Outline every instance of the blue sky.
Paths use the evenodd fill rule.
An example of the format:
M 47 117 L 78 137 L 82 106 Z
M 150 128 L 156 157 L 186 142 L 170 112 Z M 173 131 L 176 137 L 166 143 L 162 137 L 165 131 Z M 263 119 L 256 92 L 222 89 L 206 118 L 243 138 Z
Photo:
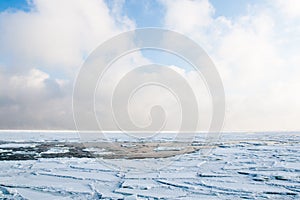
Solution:
M 163 27 L 163 21 L 165 9 L 158 0 L 127 0 L 124 4 L 123 10 L 122 12 L 130 18 L 134 20 L 138 28 L 139 27 Z M 213 6 L 215 10 L 215 16 L 225 16 L 231 18 L 239 16 L 246 13 L 249 5 L 263 2 L 259 0 L 238 0 L 240 1 L 232 0 L 226 0 L 226 3 L 224 3 L 224 0 L 212 0 L 210 1 Z M 0 11 L 8 10 L 15 10 L 17 9 L 25 11 L 29 11 L 32 6 L 28 3 L 31 0 L 4 0 L 0 2 Z M 111 5 L 113 1 L 106 0 L 107 5 Z
M 20 10 L 28 11 L 28 10 L 30 7 L 27 1 L 28 0 L 2 0 L 4 1 L 0 1 L 0 11 L 3 11 L 9 9 L 15 10 L 13 9 L 22 9 Z

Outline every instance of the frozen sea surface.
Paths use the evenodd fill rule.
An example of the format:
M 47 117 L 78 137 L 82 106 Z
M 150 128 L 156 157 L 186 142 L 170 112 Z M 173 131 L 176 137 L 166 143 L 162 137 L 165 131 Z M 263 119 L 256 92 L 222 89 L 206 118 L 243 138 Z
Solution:
M 126 159 L 112 159 L 108 161 L 101 159 L 83 157 L 72 157 L 44 158 L 17 160 L 0 160 L 0 199 L 300 199 L 300 133 L 294 132 L 282 133 L 226 133 L 222 135 L 220 141 L 210 155 L 204 156 L 197 152 L 174 156 L 171 162 L 166 165 L 168 158 Z M 78 142 L 78 136 L 71 132 L 48 133 L 42 132 L 5 132 L 0 132 L 0 154 L 7 154 L 7 150 L 14 154 L 31 154 L 41 142 L 46 144 L 53 141 Z M 57 146 L 47 150 L 45 154 L 60 154 L 70 152 L 65 146 Z M 149 162 L 156 166 L 165 166 L 161 168 L 151 168 Z M 160 152 L 169 148 L 158 148 Z M 32 148 L 32 151 L 21 151 L 25 149 Z

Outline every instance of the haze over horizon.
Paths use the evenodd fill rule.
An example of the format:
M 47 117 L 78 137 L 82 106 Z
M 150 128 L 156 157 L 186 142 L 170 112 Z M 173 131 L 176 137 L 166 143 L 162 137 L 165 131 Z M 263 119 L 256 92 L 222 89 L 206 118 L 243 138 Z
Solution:
M 243 0 L 238 2 L 231 0 L 225 5 L 219 0 L 202 0 L 198 1 L 178 0 L 135 1 L 71 0 L 22 0 L 18 1 L 0 1 L 0 130 L 59 130 L 75 130 L 72 111 L 72 96 L 74 80 L 84 61 L 94 49 L 109 38 L 125 31 L 148 27 L 158 27 L 172 30 L 188 36 L 200 45 L 212 59 L 223 81 L 226 98 L 226 116 L 224 126 L 224 131 L 271 131 L 282 130 L 291 131 L 300 130 L 300 81 L 299 77 L 300 73 L 300 1 L 292 0 L 269 0 L 257 1 Z M 103 84 L 102 100 L 97 101 L 97 115 L 104 118 L 108 115 L 107 110 L 100 107 L 107 102 L 105 96 L 126 70 L 138 65 L 156 62 L 160 62 L 171 67 L 188 80 L 196 94 L 201 112 L 199 131 L 205 131 L 210 120 L 211 111 L 209 97 L 204 83 L 195 76 L 195 72 L 183 62 L 169 55 L 146 51 L 138 51 L 119 61 L 109 73 L 113 83 Z M 177 130 L 181 115 L 174 98 L 165 95 L 164 91 L 150 88 L 147 93 L 142 93 L 136 97 L 135 102 L 131 107 L 135 119 L 138 124 L 145 125 L 149 123 L 149 119 L 145 112 L 151 98 L 158 96 L 155 103 L 163 104 L 169 112 L 170 119 L 166 126 L 166 130 Z M 116 127 L 108 117 L 105 130 L 116 130 Z M 117 66 L 123 66 L 122 70 L 116 70 Z

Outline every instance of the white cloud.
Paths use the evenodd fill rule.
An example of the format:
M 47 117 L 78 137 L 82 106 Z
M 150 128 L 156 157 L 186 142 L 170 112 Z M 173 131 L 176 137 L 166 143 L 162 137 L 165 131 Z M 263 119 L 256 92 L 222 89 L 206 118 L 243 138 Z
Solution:
M 30 12 L 17 11 L 15 12 L 5 11 L 0 14 L 0 25 L 1 29 L 0 48 L 0 53 L 2 57 L 7 57 L 14 66 L 19 66 L 24 69 L 24 67 L 42 66 L 45 68 L 55 68 L 61 70 L 63 69 L 71 73 L 81 65 L 85 55 L 89 53 L 102 42 L 119 32 L 135 26 L 130 20 L 126 19 L 118 24 L 114 17 L 110 15 L 110 11 L 104 2 L 100 0 L 92 0 L 88 1 L 80 0 L 53 0 L 49 1 L 39 0 L 35 0 L 31 3 L 34 6 Z
M 300 16 L 300 2 L 297 0 L 276 0 L 274 1 L 269 2 L 271 3 L 275 3 L 275 4 L 277 7 L 282 13 L 283 14 L 289 18 L 299 18 Z
M 39 70 L 35 69 L 32 69 L 28 72 L 30 73 L 26 76 L 22 75 L 21 76 L 19 75 L 12 76 L 10 80 L 11 84 L 16 88 L 22 88 L 20 87 L 26 88 L 30 88 L 30 89 L 34 88 L 38 89 L 42 89 L 46 86 L 45 85 L 44 81 L 49 78 L 49 75 Z
M 0 56 L 1 60 L 0 73 L 0 128 L 51 129 L 74 129 L 72 113 L 72 94 L 73 80 L 77 71 L 89 53 L 101 43 L 113 35 L 132 28 L 135 26 L 133 22 L 121 14 L 121 10 L 112 12 L 102 0 L 91 0 L 87 1 L 83 0 L 32 0 L 30 3 L 32 7 L 30 11 L 26 12 L 19 10 L 8 10 L 0 13 Z M 122 2 L 117 2 L 114 6 L 122 6 Z
M 129 64 L 126 58 L 122 58 L 111 66 L 111 72 L 107 73 L 97 89 L 95 103 L 96 113 L 101 124 L 101 127 L 107 130 L 117 130 L 116 122 L 119 122 L 113 116 L 111 100 L 113 97 L 117 85 L 124 76 L 124 75 L 132 70 L 132 77 L 120 86 L 117 86 L 123 88 L 122 92 L 115 101 L 118 104 L 128 103 L 127 107 L 132 123 L 139 127 L 148 127 L 151 123 L 150 111 L 152 107 L 158 105 L 164 109 L 166 116 L 166 123 L 163 129 L 168 131 L 173 130 L 180 130 L 180 126 L 182 122 L 182 107 L 186 106 L 193 109 L 197 109 L 192 100 L 187 102 L 181 102 L 178 98 L 182 94 L 173 91 L 184 91 L 182 82 L 170 74 L 161 72 L 161 68 L 151 71 L 134 71 L 144 64 L 149 64 L 149 62 L 141 60 L 133 65 Z M 198 130 L 208 130 L 212 112 L 210 102 L 210 96 L 203 81 L 199 75 L 193 71 L 189 72 L 176 66 L 170 66 L 168 67 L 178 73 L 189 85 L 193 91 L 198 104 L 199 118 Z M 137 90 L 135 94 L 133 90 L 129 92 L 133 92 L 131 98 L 127 99 L 127 89 L 133 84 L 147 80 L 151 80 L 156 79 L 155 83 L 165 83 L 164 79 L 169 81 L 166 88 L 151 82 L 150 85 L 144 86 Z M 116 69 L 120 69 L 120 65 L 124 67 L 125 66 L 123 73 L 113 73 Z M 183 116 L 191 121 L 193 116 Z M 118 110 L 114 110 L 114 114 L 118 116 Z M 191 98 L 193 97 L 186 93 L 185 95 Z M 137 88 L 143 85 L 135 85 Z
M 297 1 L 282 1 L 278 0 L 274 5 L 264 3 L 248 6 L 248 13 L 231 19 L 221 16 L 217 17 L 213 16 L 213 9 L 211 4 L 205 7 L 206 11 L 200 6 L 198 1 L 188 1 L 189 7 L 186 6 L 186 1 L 172 1 L 164 4 L 166 7 L 166 26 L 175 30 L 182 31 L 203 46 L 216 64 L 224 83 L 227 101 L 227 105 L 225 129 L 230 130 L 298 130 L 300 127 L 297 122 L 300 115 L 299 103 L 300 97 L 298 93 L 300 81 L 294 77 L 299 77 L 300 72 L 297 66 L 300 66 L 299 53 L 300 42 L 298 38 L 300 33 L 299 24 L 295 19 L 299 16 Z M 189 13 L 190 21 L 185 21 L 185 15 L 180 15 L 183 13 Z M 203 4 L 207 4 L 207 1 L 200 1 Z M 287 13 L 279 16 L 279 12 Z M 202 27 L 203 21 L 208 22 Z M 179 7 L 183 10 L 178 11 Z
M 176 29 L 177 31 L 186 33 L 187 32 L 191 32 L 195 30 L 195 29 L 204 28 L 210 25 L 212 19 L 211 17 L 214 12 L 214 10 L 210 3 L 206 0 L 195 1 L 185 0 L 163 0 L 162 3 L 168 8 L 167 12 L 165 16 L 165 25 L 172 29 Z
M 225 129 L 230 130 L 285 130 L 300 129 L 298 121 L 300 117 L 300 96 L 298 91 L 300 87 L 299 76 L 300 72 L 299 45 L 300 47 L 299 10 L 298 1 L 286 0 L 249 6 L 248 12 L 241 16 L 230 19 L 223 16 L 215 17 L 213 5 L 207 0 L 194 1 L 182 0 L 160 0 L 166 9 L 164 21 L 167 28 L 184 33 L 199 43 L 213 59 L 219 71 L 224 83 L 227 100 L 226 120 Z M 134 22 L 122 14 L 123 1 L 116 1 L 110 10 L 104 2 L 99 0 L 86 1 L 82 0 L 32 0 L 33 9 L 28 12 L 18 11 L 7 11 L 0 13 L 0 56 L 1 60 L 0 73 L 0 128 L 74 128 L 73 123 L 71 104 L 71 97 L 73 79 L 75 74 L 88 54 L 103 41 L 118 33 L 135 27 Z M 145 113 L 152 105 L 149 100 L 154 97 L 161 97 L 155 99 L 156 103 L 164 105 L 172 117 L 166 128 L 171 129 L 178 127 L 178 121 L 179 109 L 175 108 L 176 101 L 159 89 L 151 88 L 148 93 L 141 93 L 135 97 L 136 106 L 132 104 L 132 117 L 137 119 L 137 123 L 144 125 L 150 122 Z M 112 90 L 124 73 L 141 64 L 147 64 L 151 62 L 138 52 L 134 55 L 127 56 L 125 60 L 120 60 L 117 64 L 122 67 L 111 68 L 102 86 L 104 98 L 98 107 L 99 116 L 105 119 L 108 126 L 113 123 L 111 119 L 107 117 L 111 112 L 106 110 Z M 207 129 L 207 116 L 210 112 L 208 97 L 203 83 L 193 71 L 189 71 L 173 66 L 172 68 L 188 80 L 196 94 L 200 107 L 201 116 L 200 121 L 205 122 L 198 128 Z M 120 44 L 120 48 L 128 44 Z M 141 79 L 142 75 L 135 78 Z M 174 41 L 174 45 L 180 45 Z
M 18 128 L 35 128 L 42 127 L 47 129 L 50 128 L 72 128 L 72 120 L 70 100 L 70 92 L 67 92 L 72 89 L 72 85 L 66 84 L 63 86 L 57 81 L 50 78 L 49 75 L 37 69 L 31 69 L 28 73 L 18 74 L 20 75 L 5 73 L 0 73 L 0 89 L 1 93 L 0 98 L 0 127 L 5 128 L 17 129 Z

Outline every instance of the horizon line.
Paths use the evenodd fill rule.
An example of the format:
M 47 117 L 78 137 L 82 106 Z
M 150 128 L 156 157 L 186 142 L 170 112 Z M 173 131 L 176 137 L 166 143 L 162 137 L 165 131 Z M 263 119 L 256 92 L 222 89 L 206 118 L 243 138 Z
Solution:
M 18 131 L 25 132 L 81 132 L 79 131 L 86 132 L 108 132 L 106 133 L 112 132 L 117 133 L 121 133 L 124 131 L 116 130 L 101 130 L 103 131 L 97 130 L 86 130 L 66 129 L 0 129 L 0 132 L 14 132 Z M 221 130 L 220 133 L 234 132 L 245 133 L 252 133 L 271 132 L 300 132 L 300 130 Z M 206 130 L 208 131 L 200 131 L 202 130 L 196 131 L 183 131 L 172 130 L 168 131 L 162 131 L 158 133 L 167 133 L 182 132 L 197 133 L 201 133 L 214 132 L 212 131 Z M 150 133 L 155 131 L 128 131 L 126 132 L 135 133 Z

